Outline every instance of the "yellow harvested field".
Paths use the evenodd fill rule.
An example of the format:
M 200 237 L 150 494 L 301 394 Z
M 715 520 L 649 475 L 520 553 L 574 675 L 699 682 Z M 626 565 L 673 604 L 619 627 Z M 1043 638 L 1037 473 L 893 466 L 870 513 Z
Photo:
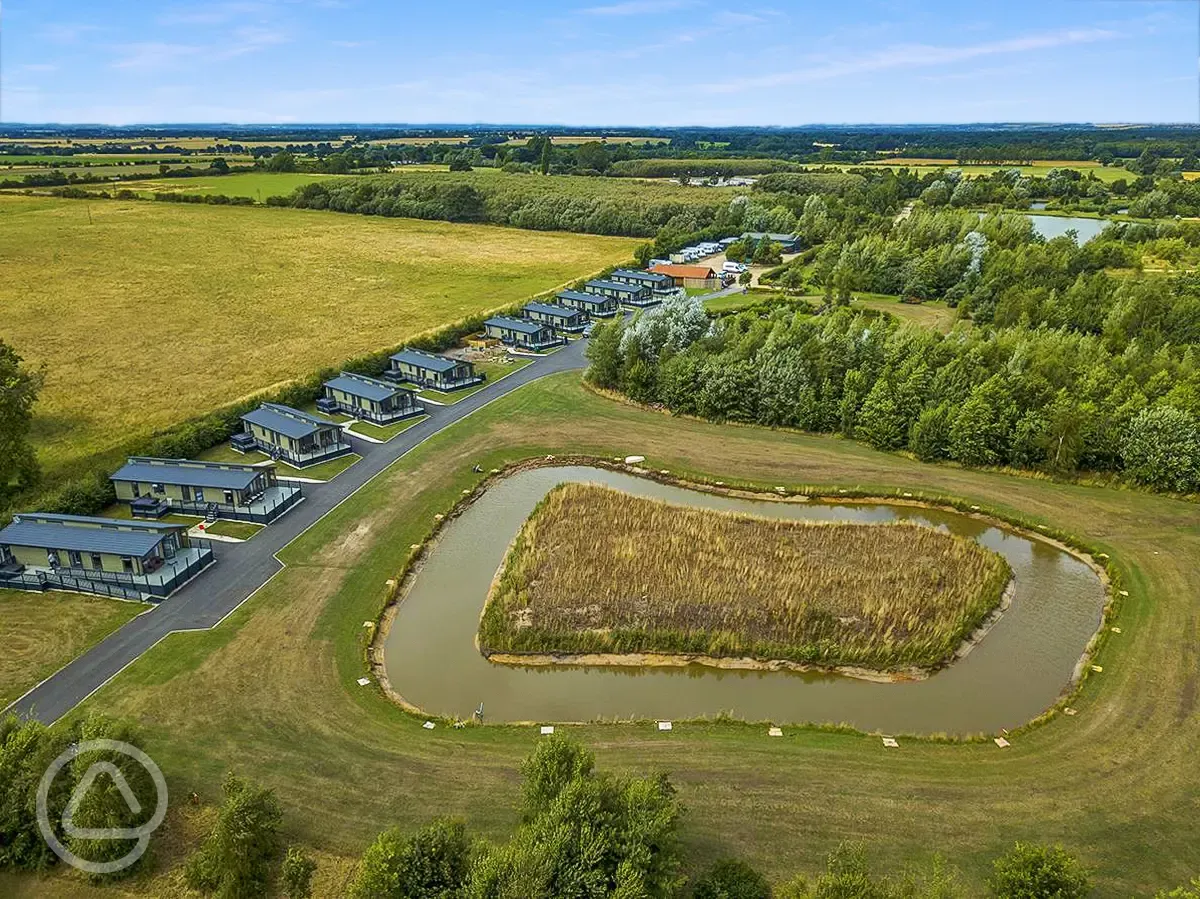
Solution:
M 0 655 L 0 710 L 12 701 L 130 619 L 149 608 L 141 604 L 66 593 L 51 592 L 45 594 L 3 590 L 0 594 L 0 644 L 4 648 Z
M 46 385 L 35 411 L 34 438 L 43 465 L 51 475 L 100 452 L 113 455 L 154 431 L 277 384 L 366 353 L 392 347 L 424 331 L 523 299 L 628 258 L 637 242 L 630 239 L 259 207 L 230 207 L 138 201 L 83 201 L 8 195 L 0 197 L 0 256 L 5 262 L 0 285 L 0 336 L 32 364 L 45 367 Z

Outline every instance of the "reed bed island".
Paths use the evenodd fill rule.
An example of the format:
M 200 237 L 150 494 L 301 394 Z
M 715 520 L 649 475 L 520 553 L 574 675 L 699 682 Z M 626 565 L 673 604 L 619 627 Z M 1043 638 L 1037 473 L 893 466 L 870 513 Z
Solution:
M 1004 559 L 973 541 L 914 524 L 823 523 L 782 520 L 674 505 L 595 485 L 567 483 L 550 491 L 523 525 L 493 583 L 480 622 L 479 649 L 494 661 L 577 661 L 579 656 L 661 656 L 663 665 L 680 656 L 717 660 L 750 660 L 832 669 L 863 669 L 883 673 L 928 671 L 950 663 L 961 646 L 1000 606 L 1012 574 Z

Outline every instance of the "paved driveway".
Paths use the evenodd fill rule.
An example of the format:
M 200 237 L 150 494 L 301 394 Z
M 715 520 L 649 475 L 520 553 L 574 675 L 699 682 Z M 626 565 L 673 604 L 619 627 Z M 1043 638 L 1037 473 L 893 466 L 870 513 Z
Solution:
M 245 543 L 215 545 L 218 562 L 167 600 L 134 619 L 8 706 L 19 714 L 52 724 L 171 632 L 213 628 L 283 567 L 275 554 L 400 457 L 435 434 L 496 399 L 532 381 L 557 372 L 583 368 L 585 340 L 577 340 L 550 356 L 543 357 L 452 405 L 427 408 L 431 416 L 382 445 L 354 439 L 355 448 L 364 458 L 328 483 L 305 485 L 305 500 Z

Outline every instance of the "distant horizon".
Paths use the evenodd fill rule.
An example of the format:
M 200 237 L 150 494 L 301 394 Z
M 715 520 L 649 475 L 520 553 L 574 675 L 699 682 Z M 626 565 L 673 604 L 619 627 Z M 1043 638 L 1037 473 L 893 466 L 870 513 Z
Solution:
M 173 128 L 231 128 L 280 130 L 354 128 L 445 131 L 527 131 L 552 130 L 590 132 L 636 132 L 632 136 L 653 136 L 654 131 L 797 130 L 879 129 L 884 130 L 923 129 L 1086 129 L 1133 130 L 1149 128 L 1175 128 L 1200 130 L 1200 122 L 1177 121 L 1108 122 L 1062 121 L 897 122 L 808 122 L 796 124 L 687 124 L 655 126 L 542 122 L 455 122 L 328 121 L 264 122 L 208 121 L 151 121 L 115 124 L 106 122 L 0 121 L 0 131 L 27 129 L 81 129 L 90 128 L 135 131 L 139 129 L 163 130 Z
M 81 123 L 109 126 L 156 123 L 293 125 L 298 123 L 435 122 L 624 122 L 623 128 L 767 127 L 786 122 L 956 125 L 988 122 L 1193 123 L 1200 120 L 1197 62 L 1200 25 L 1195 4 L 1156 0 L 1142 2 L 1010 0 L 1002 11 L 943 0 L 844 0 L 836 4 L 780 4 L 759 0 L 732 8 L 712 0 L 523 0 L 506 6 L 487 0 L 463 0 L 452 9 L 395 6 L 380 0 L 215 0 L 199 5 L 168 0 L 152 9 L 113 0 L 9 0 L 3 4 L 3 53 L 0 57 L 0 122 Z

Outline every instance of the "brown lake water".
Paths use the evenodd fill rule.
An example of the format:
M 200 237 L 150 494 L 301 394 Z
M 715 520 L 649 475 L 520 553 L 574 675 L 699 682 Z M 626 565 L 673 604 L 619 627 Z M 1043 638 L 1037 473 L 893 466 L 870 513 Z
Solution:
M 1046 542 L 952 512 L 882 504 L 825 504 L 747 500 L 693 491 L 603 469 L 565 466 L 528 470 L 500 480 L 444 528 L 400 606 L 385 644 L 385 664 L 393 690 L 429 714 L 467 719 L 482 701 L 486 722 L 572 722 L 621 719 L 682 719 L 725 714 L 750 721 L 844 723 L 866 730 L 905 733 L 977 733 L 1018 726 L 1047 709 L 1070 683 L 1074 669 L 1101 620 L 1106 591 L 1097 574 L 1082 561 Z M 633 494 L 691 506 L 797 520 L 869 522 L 909 521 L 968 537 L 1006 557 L 1016 576 L 1012 605 L 970 655 L 923 681 L 881 684 L 831 674 L 719 670 L 696 665 L 678 668 L 516 667 L 489 663 L 474 646 L 478 620 L 492 579 L 518 529 L 549 490 L 566 481 L 600 483 Z

